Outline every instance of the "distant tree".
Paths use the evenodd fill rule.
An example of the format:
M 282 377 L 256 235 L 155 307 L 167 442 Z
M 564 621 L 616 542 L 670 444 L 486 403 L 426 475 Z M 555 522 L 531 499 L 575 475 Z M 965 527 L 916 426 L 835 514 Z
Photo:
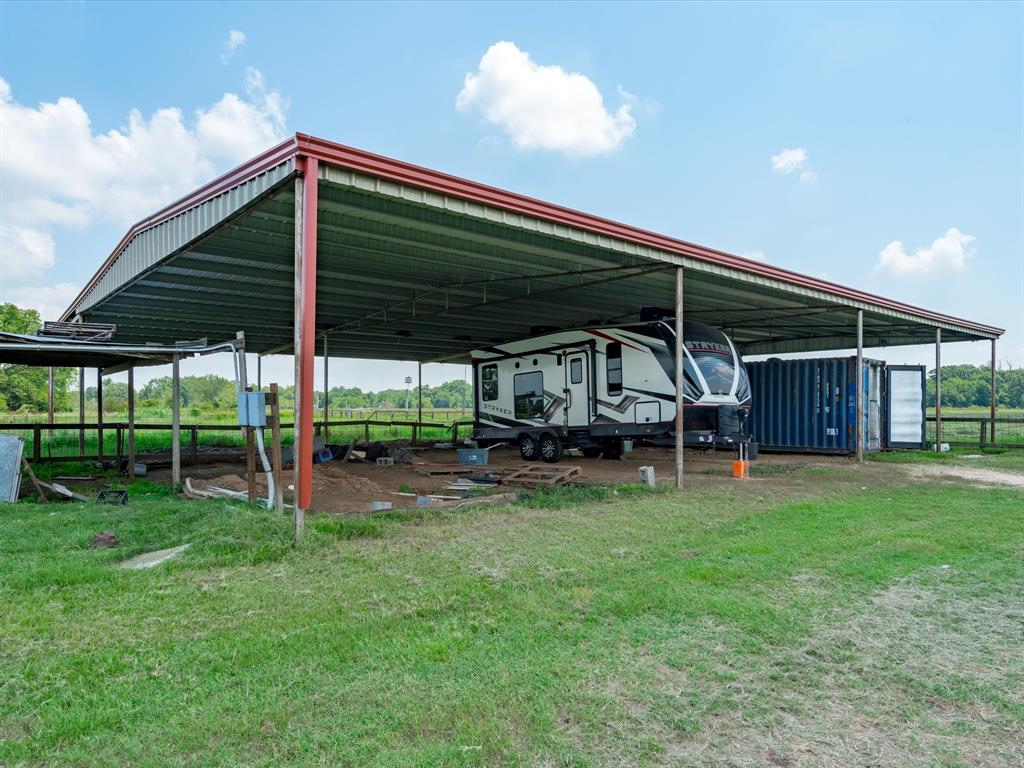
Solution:
M 48 373 L 46 367 L 34 367 L 19 365 L 0 364 L 0 408 L 10 411 L 42 412 L 48 408 Z M 42 325 L 38 312 L 32 309 L 20 308 L 10 303 L 2 303 L 0 307 L 0 331 L 23 334 L 34 334 Z M 65 410 L 69 404 L 68 390 L 75 371 L 69 368 L 55 368 L 54 373 L 55 407 L 59 410 Z
M 986 365 L 955 365 L 942 367 L 942 402 L 945 407 L 988 407 L 991 402 L 990 368 Z M 1024 369 L 1015 369 L 1008 367 L 997 370 L 997 385 L 996 390 L 997 406 L 1012 408 L 1024 408 Z M 935 369 L 929 371 L 927 381 L 927 395 L 929 407 L 935 407 Z

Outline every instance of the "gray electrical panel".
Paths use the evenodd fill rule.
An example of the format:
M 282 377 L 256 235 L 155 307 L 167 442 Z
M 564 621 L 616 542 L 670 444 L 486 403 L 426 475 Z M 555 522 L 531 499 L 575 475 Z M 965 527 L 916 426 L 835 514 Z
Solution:
M 244 426 L 259 427 L 266 426 L 266 397 L 264 392 L 239 392 L 237 396 L 239 425 Z

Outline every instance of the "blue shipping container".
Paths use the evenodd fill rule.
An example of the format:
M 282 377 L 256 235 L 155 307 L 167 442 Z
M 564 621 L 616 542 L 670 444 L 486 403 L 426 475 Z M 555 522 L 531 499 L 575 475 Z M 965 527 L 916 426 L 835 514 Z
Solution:
M 830 453 L 855 453 L 856 393 L 856 358 L 782 359 L 746 363 L 751 383 L 752 407 L 748 428 L 753 440 L 759 443 L 759 450 Z M 884 362 L 864 359 L 864 416 L 862 426 L 866 450 L 881 450 Z

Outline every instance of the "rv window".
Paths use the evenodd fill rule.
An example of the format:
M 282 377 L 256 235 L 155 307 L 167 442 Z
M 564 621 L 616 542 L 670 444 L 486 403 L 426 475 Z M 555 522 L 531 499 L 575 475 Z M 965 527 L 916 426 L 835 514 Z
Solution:
M 498 384 L 498 370 L 496 364 L 482 366 L 481 373 L 481 380 L 482 400 L 489 401 L 497 400 L 499 395 Z
M 581 358 L 575 358 L 570 361 L 570 380 L 572 384 L 580 384 L 583 380 L 583 362 Z
M 514 414 L 516 419 L 542 419 L 544 414 L 543 374 L 539 371 L 514 375 Z
M 622 393 L 622 386 L 623 382 L 622 373 L 622 345 L 619 343 L 611 343 L 606 347 L 607 367 L 607 393 L 610 395 L 618 395 Z

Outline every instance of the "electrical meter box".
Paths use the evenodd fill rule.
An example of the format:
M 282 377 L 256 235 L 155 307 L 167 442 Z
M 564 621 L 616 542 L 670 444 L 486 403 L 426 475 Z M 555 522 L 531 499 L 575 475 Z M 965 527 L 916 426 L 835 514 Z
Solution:
M 266 392 L 237 392 L 238 422 L 241 426 L 261 427 L 266 425 Z

